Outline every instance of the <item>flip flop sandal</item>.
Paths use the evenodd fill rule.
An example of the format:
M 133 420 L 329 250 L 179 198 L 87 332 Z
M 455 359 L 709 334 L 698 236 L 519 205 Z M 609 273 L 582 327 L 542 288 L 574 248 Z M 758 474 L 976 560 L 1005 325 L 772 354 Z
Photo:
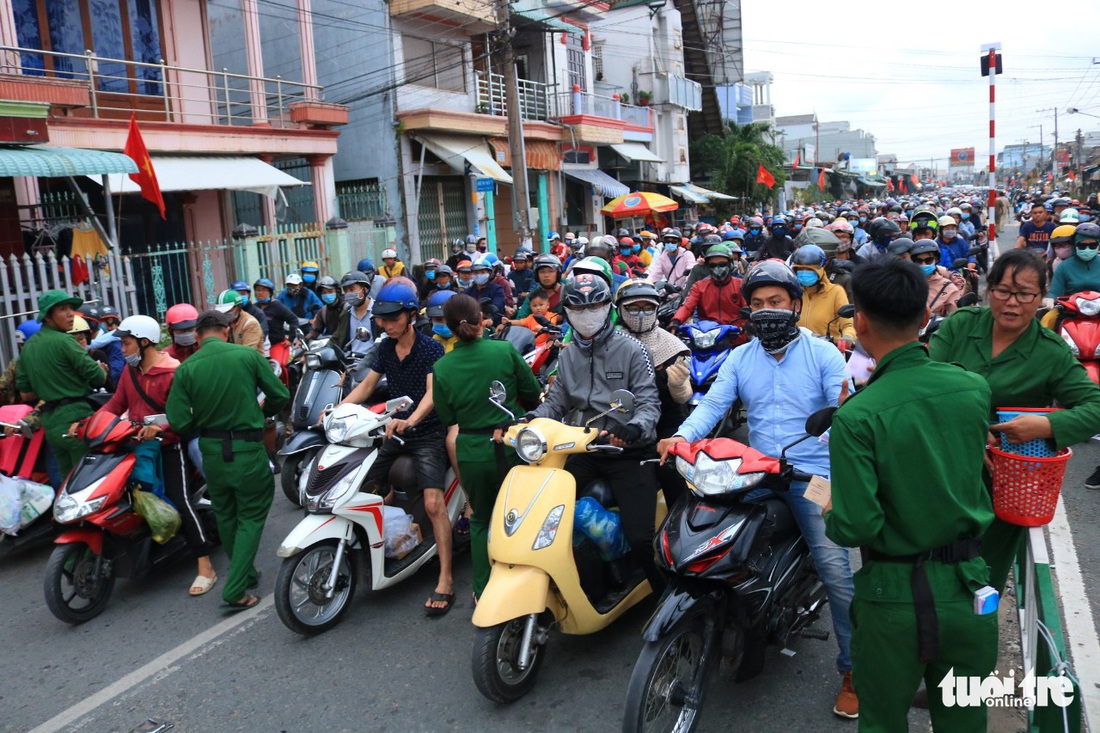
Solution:
M 256 578 L 254 582 L 248 586 L 247 586 L 246 590 L 252 590 L 258 588 L 262 575 L 262 571 L 256 570 Z
M 425 615 L 428 617 L 439 617 L 447 614 L 453 605 L 455 597 L 454 593 L 446 594 L 439 593 L 433 591 L 429 599 L 429 603 L 437 603 L 442 602 L 446 604 L 441 607 L 437 607 L 425 605 Z
M 208 577 L 201 575 L 197 575 L 190 588 L 189 595 L 193 597 L 197 597 L 207 593 L 216 585 L 218 578 L 216 574 L 212 577 Z
M 225 604 L 231 612 L 236 612 L 252 608 L 259 604 L 260 598 L 257 596 L 249 594 L 245 596 L 243 600 L 233 603 L 227 603 Z

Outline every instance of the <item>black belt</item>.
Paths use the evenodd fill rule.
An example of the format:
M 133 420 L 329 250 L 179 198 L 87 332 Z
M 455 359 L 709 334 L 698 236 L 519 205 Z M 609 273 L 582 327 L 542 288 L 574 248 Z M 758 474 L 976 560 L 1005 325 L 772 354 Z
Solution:
M 63 398 L 43 402 L 40 408 L 44 413 L 48 413 L 65 406 L 88 401 L 86 396 L 81 397 L 73 397 Z
M 939 653 L 938 620 L 933 594 L 925 565 L 929 561 L 951 564 L 963 562 L 981 556 L 980 540 L 973 538 L 960 538 L 951 543 L 924 553 L 900 556 L 887 555 L 868 548 L 860 548 L 863 561 L 912 564 L 911 586 L 917 623 L 918 646 L 920 662 L 926 664 L 936 661 Z
M 203 429 L 199 431 L 199 436 L 222 441 L 222 457 L 224 462 L 233 462 L 232 440 L 238 440 L 252 442 L 262 442 L 264 437 L 264 431 L 260 429 L 232 430 Z

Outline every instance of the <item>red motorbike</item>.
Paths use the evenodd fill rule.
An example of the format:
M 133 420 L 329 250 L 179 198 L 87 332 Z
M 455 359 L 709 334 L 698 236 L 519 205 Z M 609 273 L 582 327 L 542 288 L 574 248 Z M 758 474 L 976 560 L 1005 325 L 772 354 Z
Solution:
M 74 438 L 86 441 L 91 449 L 67 476 L 54 503 L 54 519 L 58 524 L 70 527 L 59 536 L 46 568 L 44 589 L 47 605 L 56 618 L 71 624 L 79 624 L 94 618 L 106 608 L 117 577 L 143 578 L 156 566 L 184 555 L 188 552 L 183 536 L 178 534 L 162 545 L 154 542 L 145 519 L 135 510 L 132 491 L 137 484 L 130 478 L 137 459 L 131 448 L 144 424 L 162 424 L 163 416 L 150 416 L 143 424 L 105 413 L 97 413 L 80 424 Z M 205 496 L 205 484 L 196 473 L 192 501 L 208 535 L 217 538 L 217 531 L 213 512 Z
M 1100 292 L 1092 291 L 1084 291 L 1059 297 L 1055 307 L 1061 311 L 1058 321 L 1058 332 L 1071 350 L 1074 356 L 1082 362 L 1090 378 L 1096 383 L 1100 384 Z
M 24 479 L 45 485 L 49 481 L 45 466 L 45 455 L 43 450 L 44 434 L 42 430 L 33 430 L 25 420 L 34 408 L 24 404 L 0 406 L 0 473 L 7 477 Z M 22 527 L 15 536 L 0 534 L 0 558 L 15 551 L 47 543 L 56 533 L 56 525 L 52 522 L 48 512 L 44 511 Z M 43 496 L 43 510 L 49 508 L 44 503 L 47 497 Z M 6 435 L 4 429 L 10 429 L 11 435 Z

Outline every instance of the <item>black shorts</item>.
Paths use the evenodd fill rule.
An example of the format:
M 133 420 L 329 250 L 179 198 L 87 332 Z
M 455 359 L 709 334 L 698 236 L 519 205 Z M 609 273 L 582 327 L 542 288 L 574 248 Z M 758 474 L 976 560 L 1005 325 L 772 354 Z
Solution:
M 377 459 L 368 471 L 367 480 L 388 486 L 390 469 L 398 457 L 409 454 L 414 460 L 417 478 L 415 488 L 416 494 L 422 494 L 425 489 L 445 489 L 446 472 L 449 465 L 444 432 L 434 432 L 423 436 L 404 438 L 404 445 L 393 439 L 384 441 L 378 453 Z

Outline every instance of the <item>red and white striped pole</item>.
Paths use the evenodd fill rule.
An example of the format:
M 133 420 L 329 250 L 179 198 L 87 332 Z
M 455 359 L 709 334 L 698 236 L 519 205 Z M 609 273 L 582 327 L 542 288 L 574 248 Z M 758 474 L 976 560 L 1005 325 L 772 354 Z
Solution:
M 988 68 L 983 68 L 983 75 L 987 74 L 989 78 L 989 139 L 988 190 L 987 216 L 988 228 L 988 240 L 995 248 L 996 236 L 995 216 L 996 210 L 996 157 L 995 144 L 996 140 L 995 129 L 995 78 L 999 70 L 1000 54 L 996 53 L 1002 48 L 1000 43 L 983 44 L 981 51 L 987 52 L 987 60 Z

